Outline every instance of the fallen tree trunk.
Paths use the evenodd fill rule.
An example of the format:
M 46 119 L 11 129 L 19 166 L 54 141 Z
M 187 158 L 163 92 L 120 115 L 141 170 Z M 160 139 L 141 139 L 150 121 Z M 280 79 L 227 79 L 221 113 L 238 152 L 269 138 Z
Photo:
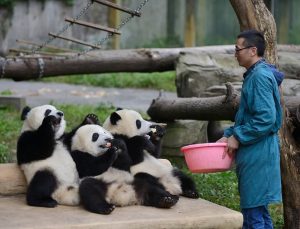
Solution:
M 205 51 L 223 53 L 233 52 L 234 45 L 228 45 L 226 46 L 210 46 L 195 48 L 154 49 L 144 49 L 122 50 L 112 50 L 92 52 L 87 56 L 38 58 L 39 57 L 21 58 L 17 57 L 12 59 L 0 59 L 0 78 L 11 78 L 17 81 L 26 80 L 44 77 L 55 76 L 78 74 L 105 73 L 114 72 L 157 72 L 175 70 L 175 61 L 181 51 L 194 52 Z
M 232 87 L 227 84 L 227 95 L 214 97 L 204 98 L 189 98 L 165 99 L 161 96 L 153 100 L 147 112 L 151 119 L 158 121 L 172 121 L 176 119 L 208 120 L 234 120 L 235 115 L 239 105 L 240 96 L 234 91 Z M 300 96 L 292 96 L 290 97 L 284 97 L 285 105 L 288 110 L 290 114 L 290 118 L 296 126 L 299 125 L 300 127 Z
M 227 45 L 223 46 L 209 46 L 193 48 L 152 49 L 115 50 L 106 50 L 90 52 L 87 56 L 59 57 L 40 57 L 36 56 L 28 57 L 16 57 L 9 59 L 0 58 L 0 78 L 11 78 L 18 81 L 33 79 L 44 77 L 79 74 L 104 73 L 115 72 L 153 72 L 170 71 L 175 69 L 175 62 L 181 52 L 196 52 L 219 53 L 228 53 L 233 55 L 234 51 L 234 45 Z M 290 46 L 284 45 L 278 50 L 290 52 L 300 50 L 300 46 Z M 297 66 L 292 66 L 296 73 L 297 71 Z

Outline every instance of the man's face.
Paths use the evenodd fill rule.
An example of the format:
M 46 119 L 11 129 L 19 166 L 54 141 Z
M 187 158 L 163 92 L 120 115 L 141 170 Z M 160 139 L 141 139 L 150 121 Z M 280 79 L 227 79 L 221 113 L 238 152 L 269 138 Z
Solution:
M 250 46 L 245 46 L 244 41 L 246 39 L 242 38 L 238 38 L 236 42 L 235 49 L 235 56 L 240 66 L 247 68 L 249 68 L 253 63 L 253 58 L 257 56 L 256 47 Z

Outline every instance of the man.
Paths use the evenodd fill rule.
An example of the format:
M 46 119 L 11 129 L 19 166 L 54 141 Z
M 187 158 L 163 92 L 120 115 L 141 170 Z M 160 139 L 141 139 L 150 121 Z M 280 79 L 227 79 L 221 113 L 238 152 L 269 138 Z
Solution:
M 235 56 L 240 66 L 244 66 L 247 70 L 244 74 L 244 79 L 241 94 L 240 106 L 235 118 L 235 124 L 224 131 L 224 136 L 217 142 L 228 142 L 226 153 L 230 156 L 235 156 L 236 168 L 240 198 L 240 205 L 244 219 L 243 228 L 273 228 L 272 221 L 268 211 L 268 203 L 281 202 L 280 152 L 279 154 L 279 141 L 277 133 L 280 128 L 282 116 L 280 102 L 279 86 L 283 79 L 283 74 L 277 70 L 273 65 L 267 64 L 263 58 L 265 47 L 265 41 L 263 35 L 259 32 L 255 30 L 248 30 L 241 33 L 237 36 L 235 51 Z

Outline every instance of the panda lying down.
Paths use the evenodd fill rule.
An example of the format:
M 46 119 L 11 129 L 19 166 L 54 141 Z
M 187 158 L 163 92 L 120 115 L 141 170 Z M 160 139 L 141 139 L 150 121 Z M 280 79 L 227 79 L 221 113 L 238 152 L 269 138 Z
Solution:
M 88 125 L 80 127 L 73 136 L 71 143 L 71 154 L 76 164 L 79 175 L 82 180 L 79 190 L 81 202 L 85 208 L 89 211 L 102 214 L 109 214 L 117 206 L 124 206 L 136 204 L 161 208 L 169 208 L 176 204 L 178 200 L 178 195 L 181 195 L 192 198 L 199 198 L 193 181 L 179 170 L 161 161 L 151 154 L 156 155 L 158 151 L 153 143 L 145 135 L 154 130 L 156 124 L 144 120 L 137 112 L 125 109 L 113 112 L 105 122 L 104 126 L 113 132 L 113 136 L 105 129 L 98 125 Z

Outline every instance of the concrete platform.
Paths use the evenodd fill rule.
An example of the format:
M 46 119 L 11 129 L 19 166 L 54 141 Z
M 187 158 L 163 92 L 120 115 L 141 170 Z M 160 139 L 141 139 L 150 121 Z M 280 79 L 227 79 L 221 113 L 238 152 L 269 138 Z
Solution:
M 241 228 L 242 224 L 242 215 L 238 212 L 212 203 L 202 199 L 195 200 L 181 197 L 178 203 L 171 209 L 160 209 L 151 207 L 137 206 L 133 206 L 117 208 L 109 215 L 100 215 L 88 212 L 79 206 L 75 207 L 63 206 L 61 205 L 55 208 L 43 208 L 33 207 L 26 205 L 24 194 L 17 194 L 17 192 L 24 192 L 22 175 L 15 164 L 0 165 L 0 183 L 2 190 L 2 194 L 0 191 L 0 228 L 10 229 L 11 228 L 62 228 L 66 229 L 73 228 L 83 228 L 128 229 L 180 229 L 211 228 L 230 229 Z M 9 188 L 3 188 L 6 181 L 8 184 Z M 10 191 L 14 195 L 9 195 Z

